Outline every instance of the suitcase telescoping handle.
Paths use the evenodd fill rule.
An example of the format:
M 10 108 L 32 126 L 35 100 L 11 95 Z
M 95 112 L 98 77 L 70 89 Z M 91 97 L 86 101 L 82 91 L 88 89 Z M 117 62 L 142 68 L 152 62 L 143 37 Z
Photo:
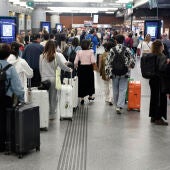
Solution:
M 28 83 L 28 87 L 27 96 L 28 100 L 27 98 L 29 104 L 30 102 L 31 104 L 31 79 L 27 79 Z
M 73 79 L 72 72 L 70 72 L 70 76 L 71 74 L 70 78 L 67 78 L 67 80 L 66 84 L 73 86 L 72 79 Z
M 72 71 L 71 70 L 70 75 L 71 75 L 69 79 L 68 77 L 68 84 L 72 86 L 73 86 L 73 81 L 72 83 L 73 77 Z

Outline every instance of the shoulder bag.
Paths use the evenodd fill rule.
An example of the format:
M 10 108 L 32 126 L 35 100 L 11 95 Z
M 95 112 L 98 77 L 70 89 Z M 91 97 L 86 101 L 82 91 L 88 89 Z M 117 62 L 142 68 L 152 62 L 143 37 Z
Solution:
M 57 54 L 54 61 L 55 62 L 55 66 L 56 70 L 55 69 L 56 75 L 56 88 L 57 90 L 61 90 L 61 85 L 60 72 L 61 72 L 59 68 L 58 70 L 57 61 L 56 60 Z

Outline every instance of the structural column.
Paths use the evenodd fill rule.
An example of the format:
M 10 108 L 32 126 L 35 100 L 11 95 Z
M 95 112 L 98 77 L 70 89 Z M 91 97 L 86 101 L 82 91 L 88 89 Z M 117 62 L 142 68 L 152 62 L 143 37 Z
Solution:
M 42 21 L 46 21 L 46 13 L 44 9 L 40 8 L 35 8 L 32 13 L 32 32 L 35 33 L 39 33 L 41 31 L 40 28 L 40 22 Z
M 9 16 L 9 5 L 8 0 L 0 0 L 0 16 Z
M 59 14 L 55 14 L 51 16 L 51 28 L 54 29 L 56 25 L 56 23 L 60 23 L 60 18 Z

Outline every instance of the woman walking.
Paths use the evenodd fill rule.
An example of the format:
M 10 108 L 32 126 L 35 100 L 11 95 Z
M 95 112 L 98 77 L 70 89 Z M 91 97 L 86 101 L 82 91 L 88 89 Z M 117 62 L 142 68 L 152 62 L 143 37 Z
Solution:
M 87 96 L 89 100 L 94 100 L 93 94 L 95 93 L 94 79 L 93 64 L 97 63 L 96 62 L 93 50 L 90 49 L 90 41 L 88 40 L 83 40 L 81 46 L 82 50 L 77 51 L 77 54 L 74 63 L 75 67 L 78 67 L 78 97 L 82 98 L 81 99 L 81 104 L 84 104 L 84 97 Z
M 64 63 L 59 55 L 60 55 L 56 50 L 55 42 L 52 40 L 50 40 L 46 43 L 43 54 L 40 55 L 40 62 L 39 64 L 41 77 L 41 81 L 50 80 L 51 84 L 51 86 L 49 90 L 49 100 L 50 108 L 49 119 L 51 119 L 51 120 L 56 118 L 56 114 L 57 98 L 56 81 L 56 70 L 58 66 L 63 70 L 69 72 L 70 72 L 73 70 L 71 69 L 64 64 L 66 63 Z

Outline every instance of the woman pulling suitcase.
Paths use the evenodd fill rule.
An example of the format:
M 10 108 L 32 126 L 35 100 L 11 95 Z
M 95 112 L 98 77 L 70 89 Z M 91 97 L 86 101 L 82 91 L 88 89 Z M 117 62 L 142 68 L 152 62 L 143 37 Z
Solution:
M 72 72 L 72 69 L 66 66 L 64 62 L 63 61 L 62 57 L 65 57 L 60 53 L 56 52 L 56 46 L 54 41 L 53 40 L 49 40 L 46 44 L 44 48 L 43 54 L 40 55 L 39 68 L 40 69 L 41 81 L 50 80 L 51 84 L 49 91 L 49 100 L 50 108 L 49 119 L 53 120 L 54 119 L 56 118 L 57 95 L 56 84 L 56 70 L 58 66 L 63 70 L 68 72 Z

